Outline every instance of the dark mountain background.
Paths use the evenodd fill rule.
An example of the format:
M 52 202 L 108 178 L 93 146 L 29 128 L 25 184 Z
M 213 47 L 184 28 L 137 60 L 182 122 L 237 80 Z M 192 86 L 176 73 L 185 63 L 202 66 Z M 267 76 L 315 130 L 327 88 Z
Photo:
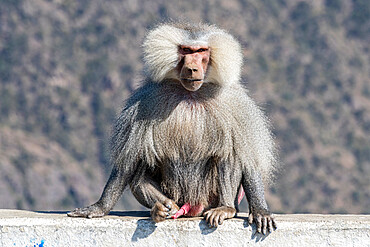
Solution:
M 67 210 L 92 203 L 98 199 L 110 172 L 109 159 L 109 139 L 111 126 L 125 99 L 140 83 L 143 68 L 141 46 L 146 30 L 167 19 L 210 22 L 228 30 L 240 41 L 244 49 L 245 61 L 243 76 L 251 95 L 271 119 L 279 148 L 282 167 L 274 185 L 267 190 L 267 198 L 273 211 L 285 213 L 305 212 L 316 213 L 370 213 L 370 0 L 325 0 L 311 1 L 281 0 L 213 0 L 199 1 L 87 0 L 0 0 L 0 208 L 12 208 L 38 210 Z M 143 209 L 127 191 L 116 209 L 135 210 Z M 243 210 L 248 210 L 244 201 Z

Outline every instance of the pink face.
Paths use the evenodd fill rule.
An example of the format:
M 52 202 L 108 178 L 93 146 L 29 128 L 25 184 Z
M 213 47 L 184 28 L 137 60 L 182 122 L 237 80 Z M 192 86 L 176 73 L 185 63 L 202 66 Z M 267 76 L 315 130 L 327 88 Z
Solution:
M 179 46 L 179 56 L 180 62 L 178 67 L 180 76 L 180 81 L 184 88 L 190 91 L 197 91 L 202 85 L 204 81 L 209 61 L 210 57 L 210 48 L 207 46 L 197 46 Z

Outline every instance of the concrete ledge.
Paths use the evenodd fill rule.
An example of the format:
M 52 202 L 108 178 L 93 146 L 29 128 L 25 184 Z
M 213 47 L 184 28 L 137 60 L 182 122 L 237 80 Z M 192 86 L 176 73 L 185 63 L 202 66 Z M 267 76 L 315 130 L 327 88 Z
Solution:
M 35 212 L 16 210 L 0 210 L 0 246 L 36 246 L 40 247 L 57 246 L 196 246 L 297 246 L 370 246 L 370 215 L 315 215 L 311 214 L 303 215 L 276 215 L 278 229 L 267 236 L 256 234 L 254 225 L 249 226 L 247 222 L 247 214 L 239 213 L 238 217 L 227 221 L 217 229 L 209 228 L 201 218 L 182 218 L 175 220 L 169 220 L 155 225 L 149 218 L 149 212 L 114 212 L 105 217 L 94 219 L 70 218 L 66 216 L 65 212 Z

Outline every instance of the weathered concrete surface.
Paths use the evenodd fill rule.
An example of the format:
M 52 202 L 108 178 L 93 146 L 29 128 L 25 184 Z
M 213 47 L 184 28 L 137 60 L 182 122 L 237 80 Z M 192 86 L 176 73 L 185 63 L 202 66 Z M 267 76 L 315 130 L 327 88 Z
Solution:
M 155 225 L 148 217 L 149 212 L 114 212 L 110 215 L 102 218 L 94 219 L 70 218 L 66 216 L 65 212 L 34 212 L 15 210 L 0 210 L 0 246 L 41 246 L 45 247 L 52 246 L 173 246 L 295 246 L 370 246 L 370 215 L 275 215 L 278 223 L 278 229 L 267 236 L 256 234 L 254 225 L 248 226 L 246 214 L 239 214 L 237 218 L 228 220 L 216 229 L 210 228 L 199 218 L 182 218 L 175 220 L 169 220 Z

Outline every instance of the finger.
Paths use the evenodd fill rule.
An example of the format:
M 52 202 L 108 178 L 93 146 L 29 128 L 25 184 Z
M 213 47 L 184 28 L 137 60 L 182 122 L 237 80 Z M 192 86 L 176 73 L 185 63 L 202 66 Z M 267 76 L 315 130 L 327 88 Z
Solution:
M 171 213 L 165 212 L 165 216 L 166 214 L 165 218 L 168 219 L 174 216 L 170 214 Z
M 174 215 L 180 210 L 174 209 L 170 211 L 169 214 L 170 215 Z M 182 213 L 181 215 L 183 215 Z
M 167 216 L 168 212 L 164 212 L 157 209 L 159 208 L 155 208 L 151 213 L 152 218 L 155 222 L 159 222 L 165 220 Z
M 76 209 L 66 214 L 69 216 L 76 217 L 87 217 L 88 212 L 85 210 L 87 209 L 77 208 Z
M 165 218 L 160 216 L 161 215 L 156 214 L 156 216 L 155 214 L 153 218 L 152 216 L 153 221 L 157 223 L 165 220 Z
M 81 216 L 75 213 L 77 212 L 69 212 L 68 211 L 67 216 L 72 217 L 74 217 Z
M 276 228 L 277 230 L 277 225 L 274 219 L 275 218 L 271 218 L 272 224 L 275 230 Z
M 164 218 L 165 218 L 170 215 L 169 214 L 168 212 L 161 211 L 157 211 L 156 214 L 161 217 Z
M 248 220 L 249 224 L 252 224 L 253 222 L 253 217 L 252 212 L 250 215 L 249 213 Z
M 261 228 L 262 226 L 261 217 L 262 219 L 261 215 L 258 215 L 257 218 L 257 223 L 256 221 L 257 225 L 257 232 L 260 233 L 261 233 Z
M 157 202 L 155 205 L 156 208 L 160 211 L 169 212 L 169 209 L 161 203 Z
M 79 215 L 77 212 L 79 209 L 80 208 L 76 208 L 76 209 L 67 213 L 68 216 L 75 217 Z
M 169 206 L 168 208 L 167 206 L 169 205 L 164 206 L 163 204 L 158 204 L 160 205 L 159 208 L 162 212 L 163 211 L 169 212 L 170 210 Z
M 267 229 L 267 221 L 266 217 L 263 217 L 262 220 L 262 232 L 265 236 L 267 232 L 266 227 Z
M 271 233 L 273 229 L 273 223 L 272 225 L 273 219 L 269 218 L 268 223 L 268 229 L 269 233 Z
M 167 200 L 167 201 L 163 203 L 168 210 L 172 212 L 176 212 L 181 208 L 177 205 L 176 204 L 176 203 L 171 200 Z

